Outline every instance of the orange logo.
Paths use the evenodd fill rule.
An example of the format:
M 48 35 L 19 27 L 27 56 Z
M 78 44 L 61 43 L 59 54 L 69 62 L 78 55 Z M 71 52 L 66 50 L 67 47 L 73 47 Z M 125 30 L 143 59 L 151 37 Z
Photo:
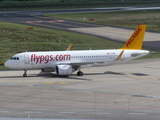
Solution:
M 130 44 L 131 46 L 131 44 L 135 39 L 141 31 L 143 29 L 139 28 L 133 33 L 133 34 L 130 38 L 126 44 L 126 45 L 128 48 Z

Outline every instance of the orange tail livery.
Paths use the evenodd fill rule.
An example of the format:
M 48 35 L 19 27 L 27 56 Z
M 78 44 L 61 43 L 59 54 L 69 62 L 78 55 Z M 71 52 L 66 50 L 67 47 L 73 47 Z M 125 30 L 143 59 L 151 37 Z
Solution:
M 127 41 L 122 48 L 119 49 L 128 50 L 126 49 L 130 50 L 128 49 L 133 50 L 141 50 L 143 41 L 146 28 L 146 25 L 139 25 L 138 27 L 133 33 Z

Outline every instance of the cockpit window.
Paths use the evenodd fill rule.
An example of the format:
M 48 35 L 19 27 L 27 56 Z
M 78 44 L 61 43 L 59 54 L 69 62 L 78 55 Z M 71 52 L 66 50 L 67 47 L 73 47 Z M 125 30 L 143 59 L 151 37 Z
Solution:
M 17 57 L 11 57 L 11 60 L 19 60 L 19 58 Z

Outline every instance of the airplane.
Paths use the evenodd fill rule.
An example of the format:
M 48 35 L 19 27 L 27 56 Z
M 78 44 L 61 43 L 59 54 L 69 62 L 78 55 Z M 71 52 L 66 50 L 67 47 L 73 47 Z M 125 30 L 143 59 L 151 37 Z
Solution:
M 146 50 L 142 50 L 142 46 L 145 32 L 146 28 L 146 25 L 139 25 L 137 28 L 126 42 L 121 48 L 117 49 L 94 50 L 70 50 L 71 46 L 68 47 L 66 51 L 54 51 L 34 52 L 26 52 L 20 53 L 13 55 L 10 59 L 5 62 L 5 66 L 11 69 L 19 69 L 24 70 L 24 72 L 23 77 L 27 77 L 27 70 L 34 69 L 40 69 L 44 72 L 50 71 L 51 72 L 56 72 L 57 75 L 71 75 L 73 72 L 78 71 L 77 74 L 79 76 L 83 76 L 83 71 L 82 73 L 81 68 L 89 67 L 93 67 L 110 65 L 119 63 L 124 62 L 138 58 L 146 55 L 150 52 Z

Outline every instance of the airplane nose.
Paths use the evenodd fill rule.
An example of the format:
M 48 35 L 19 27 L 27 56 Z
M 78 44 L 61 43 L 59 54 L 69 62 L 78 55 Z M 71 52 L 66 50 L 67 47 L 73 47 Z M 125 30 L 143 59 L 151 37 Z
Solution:
M 10 61 L 9 60 L 4 63 L 5 67 L 10 68 L 12 67 L 10 66 L 12 66 Z

